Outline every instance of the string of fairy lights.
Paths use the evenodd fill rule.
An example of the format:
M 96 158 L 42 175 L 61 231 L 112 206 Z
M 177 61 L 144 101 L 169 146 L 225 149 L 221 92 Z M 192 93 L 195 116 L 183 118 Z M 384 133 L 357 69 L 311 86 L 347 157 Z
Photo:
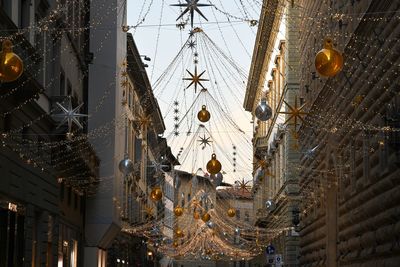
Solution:
M 247 76 L 234 60 L 226 40 L 222 37 L 227 53 L 218 47 L 202 28 L 193 28 L 191 34 L 171 63 L 153 85 L 154 92 L 161 98 L 166 91 L 171 95 L 170 88 L 175 87 L 171 101 L 183 100 L 177 105 L 171 105 L 164 116 L 174 113 L 175 128 L 167 138 L 171 145 L 179 148 L 179 159 L 191 165 L 191 173 L 195 174 L 201 166 L 211 165 L 207 170 L 214 177 L 222 170 L 219 159 L 223 159 L 223 170 L 237 180 L 250 171 L 242 162 L 250 161 L 252 145 L 245 133 L 235 122 L 231 108 L 225 102 L 226 97 L 220 89 L 226 89 L 236 105 L 241 105 Z M 388 12 L 359 14 L 341 13 L 330 7 L 326 13 L 311 17 L 307 15 L 307 8 L 298 6 L 302 12 L 297 18 L 306 30 L 299 41 L 311 43 L 311 37 L 320 40 L 318 33 L 327 32 L 333 40 L 350 39 L 354 43 L 345 45 L 345 60 L 332 75 L 319 69 L 318 74 L 334 77 L 317 84 L 322 79 L 311 75 L 301 77 L 301 84 L 321 88 L 344 99 L 351 93 L 352 84 L 363 82 L 368 86 L 375 86 L 376 81 L 383 81 L 382 89 L 389 95 L 398 94 L 398 85 L 391 83 L 399 74 L 392 57 L 397 57 L 398 36 L 388 35 L 383 39 L 392 45 L 385 47 L 381 45 L 379 36 L 368 36 L 356 35 L 345 27 L 339 27 L 337 31 L 328 31 L 331 27 L 324 22 L 329 19 L 338 24 L 367 23 L 396 23 L 400 18 L 397 12 Z M 174 258 L 211 259 L 249 259 L 257 255 L 272 237 L 289 229 L 278 222 L 276 229 L 263 229 L 231 218 L 227 211 L 232 208 L 230 204 L 211 199 L 213 187 L 205 182 L 201 182 L 193 175 L 193 199 L 181 207 L 190 219 L 190 223 L 181 222 L 179 218 L 172 224 L 177 238 L 169 243 L 165 240 L 159 241 L 159 250 Z M 68 173 L 76 168 L 73 164 L 92 149 L 86 140 L 107 137 L 113 129 L 126 127 L 127 113 L 84 134 L 79 133 L 72 139 L 38 141 L 21 134 L 23 129 L 31 127 L 49 115 L 43 114 L 0 136 L 2 146 L 9 148 L 28 164 L 45 172 L 52 173 L 53 169 L 62 168 L 62 172 Z M 376 148 L 385 145 L 385 135 L 400 130 L 387 125 L 374 124 L 340 114 L 340 108 L 329 102 L 321 109 L 313 107 L 313 113 L 307 113 L 305 129 L 341 137 L 347 129 L 362 131 L 356 138 L 368 137 L 368 132 L 381 132 L 370 148 Z M 0 31 L 8 34 L 3 39 L 3 53 L 14 53 L 8 50 L 11 46 L 6 40 L 11 40 L 16 52 L 22 49 L 24 41 L 20 41 L 21 36 L 33 32 L 77 35 L 91 29 L 106 29 L 103 42 L 110 38 L 112 26 L 102 25 L 102 18 L 116 10 L 120 10 L 123 6 L 116 6 L 101 17 L 100 10 L 108 8 L 106 2 L 98 8 L 99 14 L 91 24 L 73 28 L 54 28 L 55 21 L 65 14 L 67 5 L 72 3 L 67 0 L 64 6 L 59 5 L 37 24 L 23 29 Z M 349 169 L 348 164 L 336 164 L 334 168 L 316 169 L 303 163 L 291 167 L 298 172 L 305 172 L 311 179 L 301 187 L 305 203 L 304 214 L 311 208 L 307 203 L 316 201 L 327 185 L 337 185 L 338 181 L 329 179 L 330 175 Z M 234 29 L 233 20 L 249 23 L 250 29 L 259 23 L 253 18 L 261 6 L 267 14 L 276 10 L 267 10 L 260 1 L 243 1 L 235 2 L 241 16 L 234 15 L 227 11 L 221 1 L 208 1 L 212 8 L 216 24 L 221 36 L 223 32 L 215 12 L 227 17 L 230 27 Z M 174 214 L 157 214 L 153 220 L 125 227 L 125 231 L 139 235 L 147 236 L 150 243 L 154 241 L 151 232 L 165 220 L 179 217 L 175 207 Z M 31 76 L 0 96 L 0 100 L 11 97 L 39 75 L 41 70 L 36 69 L 35 55 L 19 58 Z M 205 69 L 207 88 L 201 87 L 197 95 L 187 92 L 187 81 L 173 78 L 178 75 L 184 78 L 189 73 L 193 76 L 192 68 L 193 64 L 200 69 Z M 153 6 L 153 1 L 144 0 L 136 25 L 122 25 L 121 30 L 125 32 L 148 26 L 145 22 Z M 141 199 L 161 200 L 163 194 L 159 191 L 165 185 L 161 178 L 149 185 L 154 190 L 148 195 L 140 194 Z M 17 112 L 38 99 L 40 92 L 0 115 L 5 117 Z M 353 96 L 353 108 L 372 112 L 364 95 Z M 103 103 L 116 83 L 105 86 L 103 95 L 94 109 L 89 112 L 89 116 L 104 108 Z M 378 61 L 374 55 L 367 55 L 363 58 L 357 57 L 361 43 L 366 51 L 373 49 L 386 56 Z M 63 176 L 63 181 L 72 183 L 80 177 L 90 177 L 93 173 L 86 171 L 78 175 Z M 311 53 L 301 59 L 308 62 L 320 49 L 320 44 L 309 45 Z M 57 149 L 51 163 L 40 153 L 47 149 Z M 208 112 L 201 124 L 192 119 L 204 110 Z M 337 87 L 340 80 L 334 75 L 347 75 L 349 82 Z M 9 74 L 11 81 L 18 79 L 22 73 L 22 64 L 17 72 Z M 155 55 L 156 59 L 162 21 L 160 16 L 158 27 Z M 123 213 L 124 199 L 116 197 L 115 204 Z M 52 87 L 57 80 L 54 76 L 45 84 L 44 91 Z M 382 117 L 386 115 L 382 109 L 376 108 L 372 111 L 375 116 Z M 44 59 L 43 64 L 47 65 L 57 60 L 57 56 Z M 180 30 L 189 24 L 190 18 L 181 19 Z M 386 99 L 374 99 L 376 107 L 382 106 Z M 234 157 L 225 149 L 226 145 L 233 146 Z M 145 211 L 150 218 L 154 212 L 149 205 Z M 239 188 L 227 193 L 233 200 Z M 181 128 L 185 130 L 183 141 L 178 140 Z M 200 210 L 198 216 L 192 213 L 193 205 Z M 67 67 L 76 63 L 72 58 L 65 63 Z M 279 195 L 275 202 L 283 201 L 287 196 Z M 99 177 L 100 181 L 111 180 L 115 177 Z M 236 146 L 237 135 L 244 145 Z M 338 53 L 332 45 L 324 48 Z M 291 2 L 279 1 L 282 8 Z M 63 46 L 60 54 L 66 53 L 69 48 Z M 312 72 L 299 69 L 298 75 Z M 51 53 L 50 47 L 46 47 L 42 53 Z M 290 27 L 292 23 L 287 17 L 284 22 Z M 104 48 L 101 43 L 94 56 Z M 234 30 L 235 37 L 241 42 L 238 32 Z M 54 41 L 61 42 L 61 38 L 54 36 Z M 120 84 L 123 91 L 129 84 Z M 360 70 L 358 64 L 369 66 Z M 77 82 L 81 83 L 85 77 L 80 77 Z M 382 74 L 371 70 L 382 70 Z M 162 234 L 155 234 L 157 240 Z M 0 77 L 4 82 L 8 77 Z M 217 157 L 209 157 L 216 152 Z M 196 231 L 192 232 L 194 222 Z M 61 147 L 70 147 L 67 151 Z M 140 114 L 133 114 L 137 119 Z M 311 157 L 318 157 L 318 152 Z M 141 124 L 144 118 L 139 118 Z M 209 175 L 203 171 L 202 175 Z M 307 69 L 312 69 L 310 64 Z

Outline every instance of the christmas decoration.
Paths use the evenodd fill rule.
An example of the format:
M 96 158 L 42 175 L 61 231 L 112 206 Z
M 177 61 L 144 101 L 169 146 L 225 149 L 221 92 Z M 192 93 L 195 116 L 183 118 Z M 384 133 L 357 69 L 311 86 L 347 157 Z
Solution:
M 201 218 L 204 223 L 205 221 L 205 223 L 209 221 L 211 219 L 211 215 L 208 213 L 204 213 Z
M 295 133 L 297 128 L 296 128 L 298 124 L 298 120 L 300 120 L 304 123 L 305 123 L 305 119 L 304 121 L 303 116 L 308 114 L 309 113 L 305 112 L 301 110 L 305 107 L 305 104 L 298 106 L 298 100 L 296 95 L 295 99 L 295 103 L 293 107 L 284 100 L 283 101 L 289 109 L 289 111 L 288 112 L 284 111 L 285 112 L 280 112 L 278 113 L 289 115 L 284 124 L 287 124 L 292 118 L 294 121 L 294 128 Z
M 175 231 L 175 233 L 176 237 L 180 238 L 184 236 L 184 235 L 183 231 L 179 228 L 178 227 Z
M 83 103 L 74 108 L 72 108 L 72 101 L 70 96 L 69 99 L 68 108 L 66 108 L 56 101 L 56 105 L 64 112 L 61 114 L 55 114 L 51 116 L 58 118 L 63 118 L 57 127 L 58 128 L 66 122 L 67 122 L 68 126 L 68 133 L 71 133 L 72 128 L 72 124 L 75 123 L 80 129 L 84 129 L 81 123 L 79 122 L 78 118 L 85 117 L 89 115 L 77 113 L 83 105 Z
M 155 201 L 159 201 L 161 200 L 163 195 L 162 192 L 161 188 L 157 186 L 153 188 L 150 194 L 150 198 L 151 200 L 157 202 Z
M 218 172 L 218 173 L 214 175 L 215 174 L 211 174 L 210 177 L 210 178 L 216 188 L 218 186 L 222 183 L 223 178 L 223 174 L 220 172 Z
M 134 168 L 134 163 L 130 160 L 128 155 L 126 154 L 125 153 L 124 159 L 120 161 L 119 166 L 119 170 L 126 176 L 133 172 Z
M 199 0 L 186 0 L 186 3 L 182 4 L 182 3 L 177 4 L 173 4 L 170 6 L 185 7 L 186 7 L 176 20 L 178 20 L 184 16 L 187 12 L 190 12 L 191 27 L 193 28 L 193 24 L 194 12 L 195 11 L 200 15 L 207 21 L 209 21 L 208 20 L 199 9 L 199 7 L 212 6 L 214 5 L 210 4 L 203 4 L 199 3 L 198 4 Z
M 193 84 L 194 84 L 195 92 L 196 94 L 197 90 L 197 85 L 199 85 L 204 89 L 205 89 L 203 85 L 200 83 L 203 81 L 208 81 L 210 80 L 206 79 L 200 77 L 206 72 L 204 71 L 199 74 L 197 72 L 197 66 L 196 64 L 194 73 L 193 75 L 190 71 L 186 70 L 189 74 L 192 77 L 187 78 L 183 78 L 183 80 L 187 80 L 191 81 L 189 85 L 185 88 L 187 89 Z
M 262 98 L 261 101 L 255 110 L 255 116 L 261 121 L 265 121 L 269 120 L 272 116 L 272 111 L 271 107 L 267 104 L 266 99 L 267 98 Z
M 183 215 L 183 208 L 179 206 L 177 206 L 176 208 L 175 206 L 174 213 L 177 217 L 179 217 Z
M 227 211 L 227 215 L 230 217 L 234 217 L 236 214 L 236 210 L 232 208 L 229 208 Z
M 207 170 L 210 174 L 216 174 L 220 171 L 222 167 L 220 162 L 216 159 L 216 156 L 213 152 L 212 157 L 212 159 L 208 162 L 206 166 Z
M 210 114 L 208 110 L 207 110 L 205 105 L 203 105 L 201 111 L 199 111 L 197 115 L 198 119 L 202 122 L 206 122 L 209 121 L 210 117 Z
M 194 211 L 193 214 L 193 218 L 197 220 L 200 219 L 200 213 L 198 211 Z
M 333 42 L 331 38 L 326 38 L 324 44 L 324 48 L 318 52 L 315 58 L 315 66 L 318 73 L 323 76 L 328 77 L 332 77 L 342 70 L 343 64 L 343 57 L 341 53 L 333 47 Z
M 240 191 L 241 189 L 241 194 L 250 193 L 251 186 L 249 185 L 250 181 L 245 181 L 243 177 L 242 181 L 236 181 L 235 183 L 237 186 Z
M 201 148 L 203 149 L 208 145 L 209 147 L 211 142 L 213 142 L 209 139 L 212 137 L 208 137 L 206 138 L 204 134 L 203 137 L 199 137 L 201 138 L 197 141 L 201 143 L 199 144 L 204 146 Z
M 176 241 L 173 241 L 172 245 L 174 246 L 172 247 L 176 247 L 174 248 L 178 247 L 179 243 L 178 245 L 178 241 L 174 240 Z
M 273 212 L 271 211 L 275 210 L 276 206 L 275 202 L 271 199 L 268 199 L 265 204 L 266 204 L 266 207 L 269 212 Z
M 23 63 L 20 57 L 14 53 L 13 52 L 12 45 L 13 45 L 11 41 L 7 39 L 3 41 L 2 46 L 2 50 L 0 54 L 0 81 L 3 82 L 12 82 L 16 80 L 22 75 L 23 71 Z

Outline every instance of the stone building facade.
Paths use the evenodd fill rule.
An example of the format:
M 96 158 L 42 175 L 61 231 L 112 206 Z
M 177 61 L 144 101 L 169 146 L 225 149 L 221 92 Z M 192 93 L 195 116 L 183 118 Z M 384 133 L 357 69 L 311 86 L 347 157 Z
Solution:
M 318 17 L 317 14 L 337 14 L 333 18 L 323 15 L 312 22 L 304 18 L 301 23 L 301 28 L 306 30 L 301 33 L 299 40 L 301 51 L 301 62 L 311 62 L 300 67 L 301 79 L 300 87 L 301 95 L 309 107 L 307 125 L 303 125 L 299 133 L 300 147 L 305 151 L 316 148 L 312 155 L 304 154 L 301 158 L 300 186 L 303 199 L 301 209 L 300 227 L 301 243 L 300 262 L 302 266 L 398 266 L 400 262 L 398 236 L 400 232 L 398 219 L 399 215 L 399 134 L 399 82 L 398 69 L 400 54 L 398 38 L 400 31 L 398 20 L 391 13 L 399 11 L 400 5 L 397 1 L 337 1 L 331 2 L 297 1 L 307 12 L 306 17 Z M 343 70 L 332 78 L 318 77 L 313 63 L 315 54 L 321 49 L 325 37 L 331 37 L 338 50 L 343 52 L 345 64 Z

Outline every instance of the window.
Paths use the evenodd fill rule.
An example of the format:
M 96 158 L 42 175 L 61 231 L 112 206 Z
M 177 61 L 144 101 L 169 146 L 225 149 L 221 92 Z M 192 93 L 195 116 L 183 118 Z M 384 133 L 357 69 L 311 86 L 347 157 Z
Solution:
M 72 93 L 72 86 L 70 81 L 68 79 L 67 82 L 67 94 L 69 97 Z
M 240 210 L 236 210 L 236 217 L 239 221 L 240 219 Z
M 63 181 L 60 185 L 60 198 L 62 202 L 64 200 L 65 186 Z
M 249 213 L 247 210 L 245 213 L 245 219 L 243 219 L 247 222 L 251 221 L 250 220 Z
M 67 200 L 69 206 L 71 203 L 71 197 L 72 191 L 71 187 L 68 187 L 68 193 Z

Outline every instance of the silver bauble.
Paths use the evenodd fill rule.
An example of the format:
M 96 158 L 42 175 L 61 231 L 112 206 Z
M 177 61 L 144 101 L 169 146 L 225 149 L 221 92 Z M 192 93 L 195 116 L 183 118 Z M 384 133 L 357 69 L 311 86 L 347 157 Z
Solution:
M 134 163 L 129 159 L 126 155 L 124 159 L 120 161 L 119 165 L 119 169 L 125 176 L 128 175 L 133 172 L 134 168 Z
M 238 235 L 236 236 L 240 235 L 240 231 L 241 232 L 239 228 L 235 228 L 235 235 Z
M 218 172 L 218 173 L 214 175 L 215 174 L 210 175 L 210 178 L 215 187 L 219 186 L 222 182 L 223 178 L 223 174 L 220 172 Z
M 214 223 L 212 221 L 208 221 L 207 224 L 207 225 L 209 228 L 213 228 L 214 227 Z
M 266 99 L 267 98 L 262 98 L 261 101 L 255 110 L 255 116 L 261 121 L 265 121 L 269 120 L 272 116 L 272 111 L 271 107 L 267 104 Z
M 268 199 L 265 204 L 266 204 L 266 207 L 269 212 L 273 212 L 271 211 L 275 210 L 276 206 L 275 202 L 271 199 Z

